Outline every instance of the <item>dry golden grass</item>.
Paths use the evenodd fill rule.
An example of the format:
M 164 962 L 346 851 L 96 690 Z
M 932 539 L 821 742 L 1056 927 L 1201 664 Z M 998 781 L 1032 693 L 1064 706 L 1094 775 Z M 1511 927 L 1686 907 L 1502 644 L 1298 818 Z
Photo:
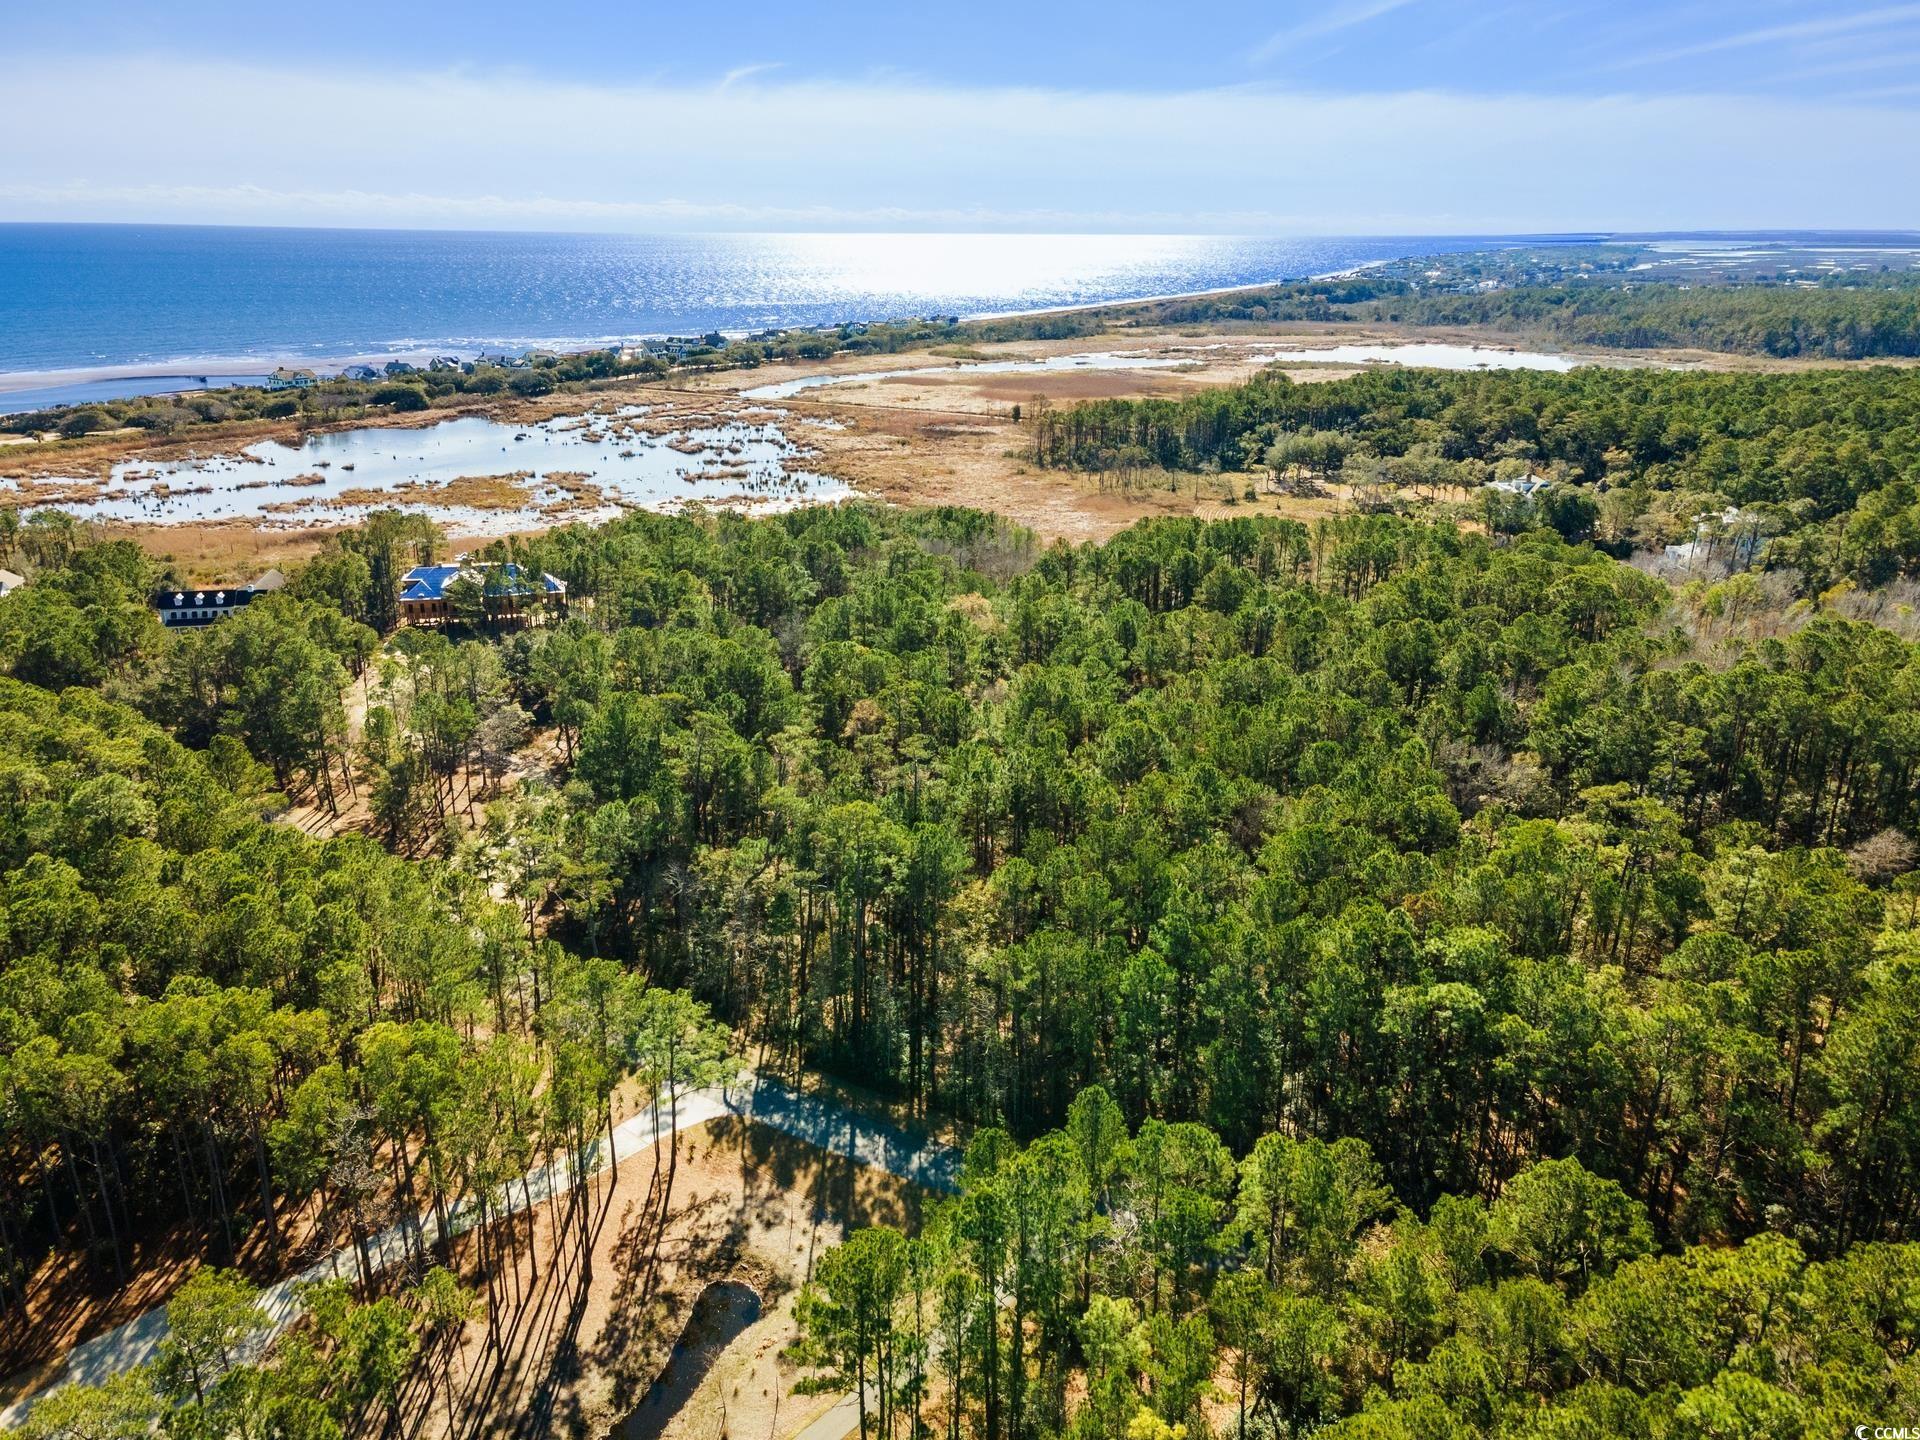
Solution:
M 528 507 L 533 501 L 526 484 L 534 472 L 521 470 L 494 475 L 461 476 L 444 481 L 410 481 L 391 488 L 351 487 L 328 499 L 325 503 L 334 508 L 373 506 L 397 502 L 427 503 L 491 511 L 514 511 Z

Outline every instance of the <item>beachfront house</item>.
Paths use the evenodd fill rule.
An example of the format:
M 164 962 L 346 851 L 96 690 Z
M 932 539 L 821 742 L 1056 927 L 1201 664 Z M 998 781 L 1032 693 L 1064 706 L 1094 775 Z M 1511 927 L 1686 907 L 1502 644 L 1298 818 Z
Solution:
M 463 363 L 458 357 L 442 355 L 433 357 L 429 362 L 427 368 L 431 371 L 457 371 L 462 369 Z
M 261 597 L 285 587 L 285 577 L 278 569 L 270 569 L 249 584 L 237 587 L 214 586 L 164 589 L 153 596 L 151 603 L 163 626 L 170 628 L 196 628 L 217 622 L 228 617 Z
M 490 624 L 533 620 L 550 612 L 565 612 L 567 584 L 549 574 L 534 575 L 514 563 L 472 562 L 462 558 L 451 563 L 416 566 L 402 577 L 399 607 L 402 624 L 439 628 L 457 620 L 480 620 Z
M 409 362 L 398 360 L 388 361 L 384 368 L 384 374 L 389 377 L 395 377 L 417 373 L 417 367 Z
M 24 577 L 10 570 L 0 569 L 0 597 L 3 597 L 24 586 L 26 582 Z
M 349 365 L 341 372 L 343 379 L 358 381 L 371 381 L 379 378 L 380 374 L 373 366 L 364 364 Z
M 316 380 L 315 373 L 311 369 L 278 367 L 267 377 L 266 388 L 270 390 L 304 389 L 312 386 Z
M 502 368 L 524 368 L 527 362 L 524 357 L 500 351 L 489 352 L 483 351 L 474 357 L 472 364 L 475 368 L 490 366 Z

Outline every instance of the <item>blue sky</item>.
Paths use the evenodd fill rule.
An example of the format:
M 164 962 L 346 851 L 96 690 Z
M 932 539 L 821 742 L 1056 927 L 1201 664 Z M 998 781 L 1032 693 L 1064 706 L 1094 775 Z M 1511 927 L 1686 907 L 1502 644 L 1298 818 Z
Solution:
M 1324 233 L 1920 225 L 1920 3 L 1532 0 L 1293 0 L 1268 4 L 1020 3 L 679 4 L 474 0 L 457 7 L 342 1 L 321 6 L 95 0 L 82 27 L 70 8 L 0 0 L 10 82 L 0 93 L 0 217 L 580 229 L 851 228 L 1186 230 Z

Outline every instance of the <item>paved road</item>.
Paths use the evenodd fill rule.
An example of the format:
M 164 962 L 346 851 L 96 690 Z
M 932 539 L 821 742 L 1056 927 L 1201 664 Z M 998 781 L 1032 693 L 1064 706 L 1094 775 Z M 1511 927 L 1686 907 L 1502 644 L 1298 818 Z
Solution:
M 959 1156 L 952 1148 L 863 1114 L 832 1099 L 802 1094 L 777 1081 L 747 1071 L 735 1082 L 685 1094 L 680 1099 L 678 1121 L 683 1130 L 729 1114 L 757 1121 L 813 1145 L 934 1189 L 956 1188 Z M 70 1349 L 62 1377 L 0 1411 L 0 1431 L 16 1428 L 35 1399 L 67 1383 L 96 1383 L 150 1360 L 167 1330 L 165 1307 L 159 1307 Z M 297 1274 L 265 1288 L 258 1302 L 272 1320 L 269 1339 L 299 1314 L 297 1290 L 304 1283 L 331 1278 L 355 1279 L 358 1270 L 351 1245 Z M 606 1167 L 613 1155 L 623 1159 L 649 1150 L 672 1131 L 664 1105 L 658 1130 L 649 1111 L 631 1117 L 595 1143 L 584 1173 L 591 1175 Z M 406 1258 L 410 1235 L 431 1231 L 431 1211 L 391 1227 L 368 1240 L 370 1263 L 377 1272 Z M 576 1178 L 570 1161 L 564 1158 L 529 1172 L 527 1188 L 534 1205 L 571 1189 Z M 854 1397 L 848 1396 L 806 1431 L 803 1440 L 839 1440 L 853 1428 L 853 1420 L 833 1431 L 839 1413 L 856 1414 Z M 450 1229 L 461 1234 L 479 1220 L 478 1206 L 468 1202 L 449 1215 Z M 529 1201 L 516 1183 L 495 1215 L 519 1212 Z

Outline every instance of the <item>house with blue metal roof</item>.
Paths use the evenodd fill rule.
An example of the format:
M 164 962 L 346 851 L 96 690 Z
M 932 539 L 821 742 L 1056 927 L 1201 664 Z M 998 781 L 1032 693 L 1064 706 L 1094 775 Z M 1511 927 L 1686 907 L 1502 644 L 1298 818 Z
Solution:
M 487 622 L 522 619 L 554 609 L 565 609 L 567 583 L 547 573 L 534 574 L 513 563 L 473 562 L 463 559 L 449 563 L 415 566 L 402 577 L 398 608 L 404 624 L 439 626 L 462 617 L 455 605 L 470 606 L 476 596 L 482 615 Z M 472 587 L 464 598 L 460 592 L 463 585 Z

